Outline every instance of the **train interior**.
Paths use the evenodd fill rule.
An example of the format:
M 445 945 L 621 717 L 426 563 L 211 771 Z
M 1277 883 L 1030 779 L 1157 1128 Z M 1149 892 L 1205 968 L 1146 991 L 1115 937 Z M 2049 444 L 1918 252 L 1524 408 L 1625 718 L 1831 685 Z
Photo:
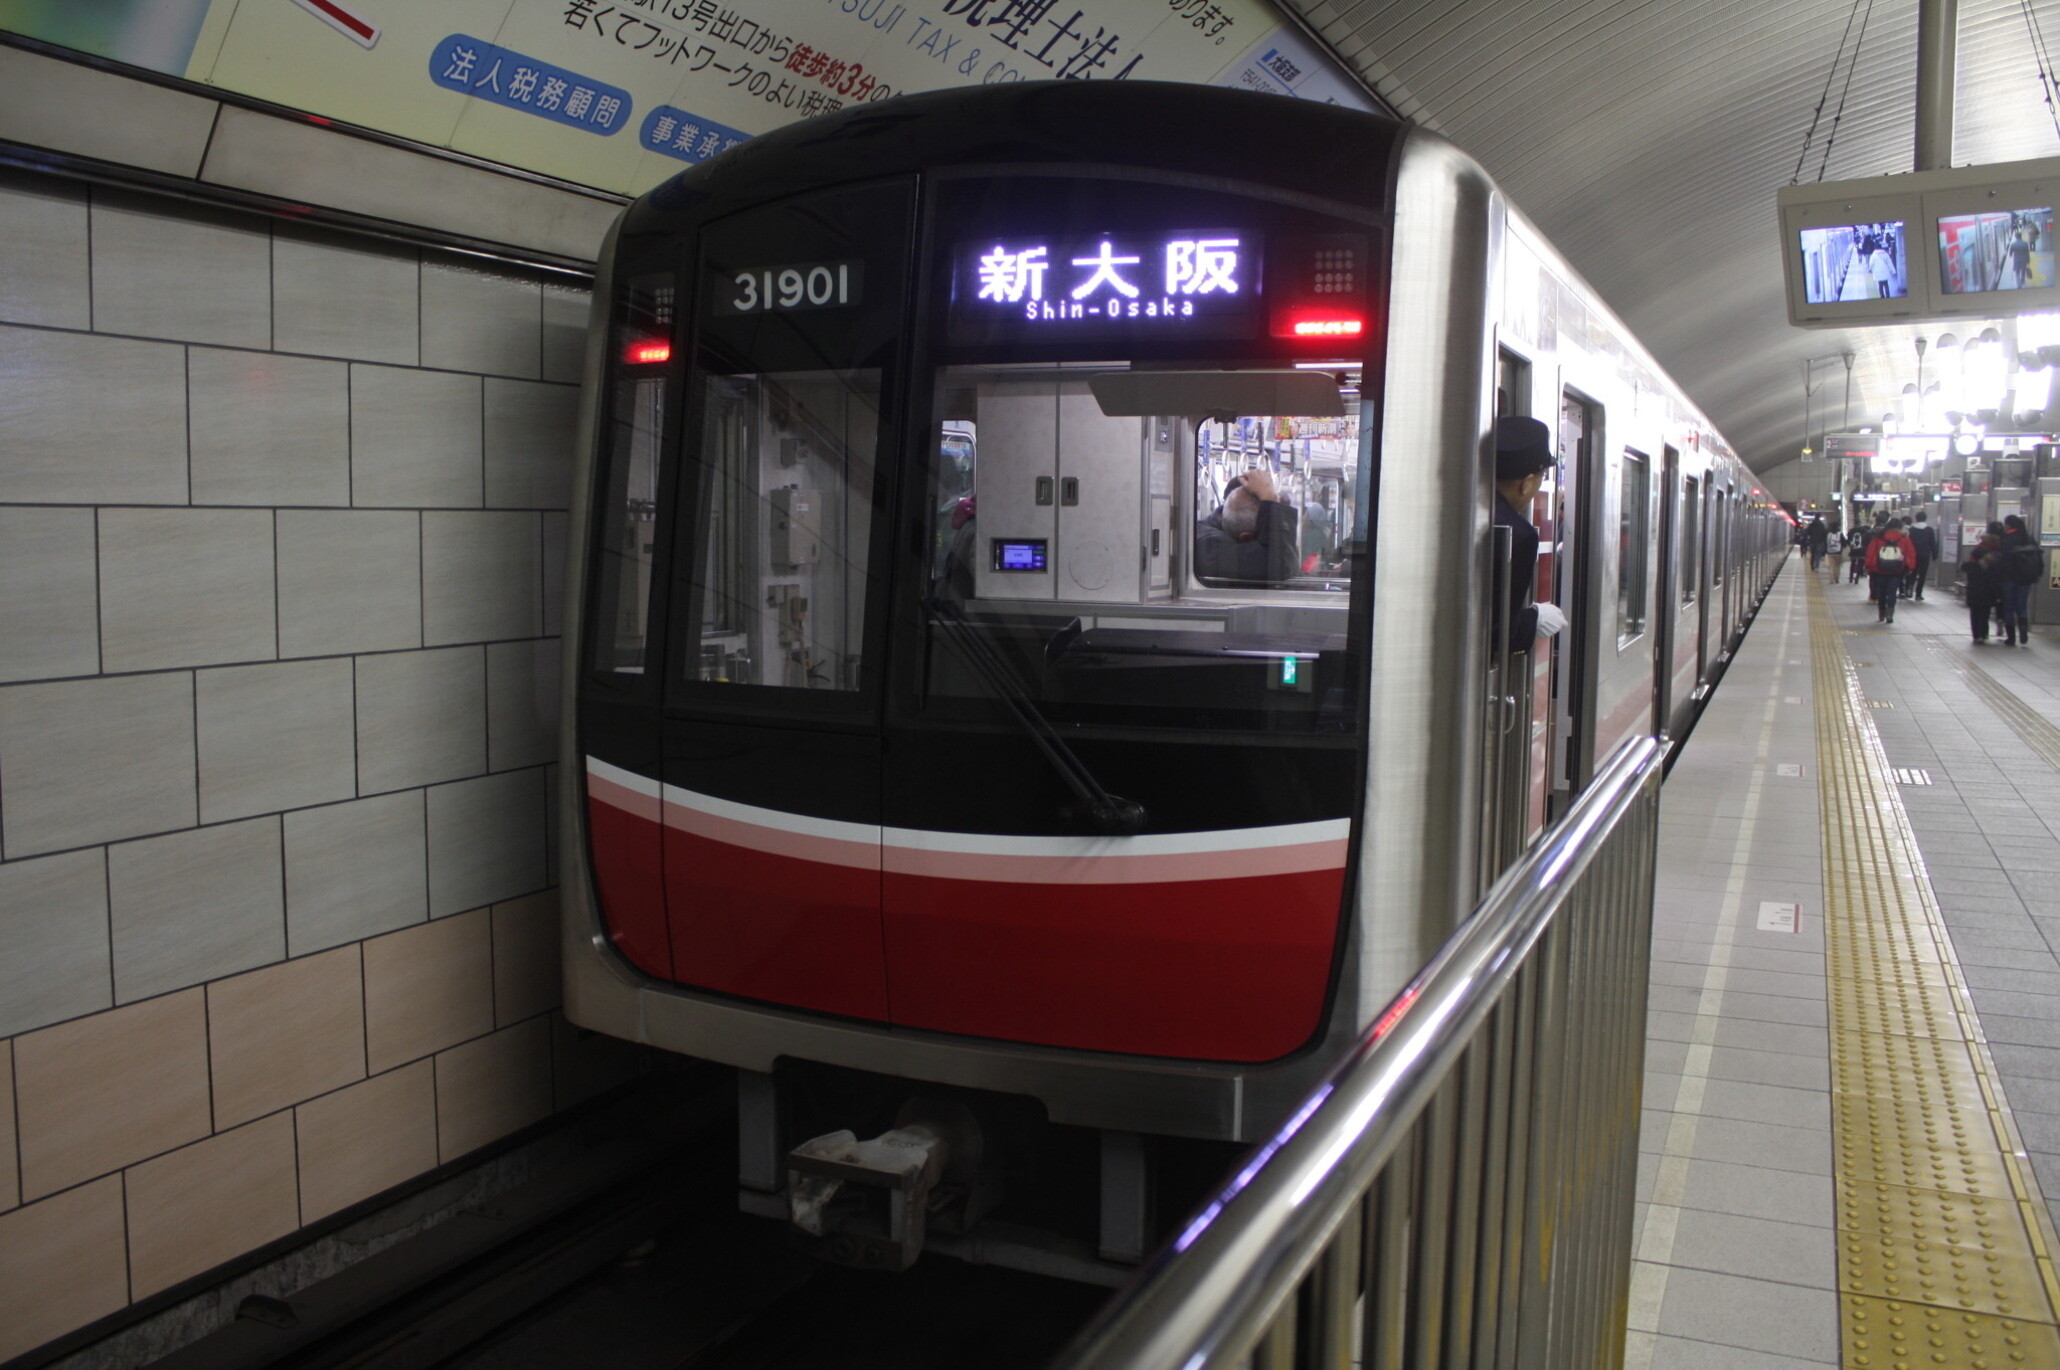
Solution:
M 1267 726 L 1309 726 L 1342 696 L 1348 594 L 1356 550 L 1364 547 L 1359 371 L 1353 362 L 1287 370 L 1141 371 L 1122 363 L 949 366 L 936 379 L 925 565 L 908 579 L 924 599 L 924 623 L 957 646 L 924 652 L 926 700 L 992 694 L 998 670 L 1047 707 L 1219 709 L 1263 716 Z M 705 376 L 697 520 L 700 679 L 813 690 L 857 689 L 870 578 L 884 570 L 873 542 L 875 470 L 882 398 L 877 371 Z
M 1228 710 L 1264 716 L 1268 726 L 1305 726 L 1337 702 L 1343 681 L 1347 604 L 1355 547 L 1363 546 L 1358 376 L 1349 365 L 1304 370 L 1147 371 L 1090 364 L 949 367 L 937 385 L 937 462 L 931 496 L 929 621 L 947 634 L 971 628 L 1052 706 Z M 976 692 L 964 652 L 926 653 L 925 698 Z

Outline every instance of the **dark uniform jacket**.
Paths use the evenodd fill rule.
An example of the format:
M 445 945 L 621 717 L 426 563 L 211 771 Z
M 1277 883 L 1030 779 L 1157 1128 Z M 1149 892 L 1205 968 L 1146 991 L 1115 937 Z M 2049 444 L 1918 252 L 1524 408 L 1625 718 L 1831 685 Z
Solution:
M 1530 522 L 1497 491 L 1494 501 L 1493 518 L 1495 527 L 1509 529 L 1511 534 L 1509 593 L 1509 652 L 1529 651 L 1537 637 L 1537 612 L 1533 599 L 1533 589 L 1540 537 Z

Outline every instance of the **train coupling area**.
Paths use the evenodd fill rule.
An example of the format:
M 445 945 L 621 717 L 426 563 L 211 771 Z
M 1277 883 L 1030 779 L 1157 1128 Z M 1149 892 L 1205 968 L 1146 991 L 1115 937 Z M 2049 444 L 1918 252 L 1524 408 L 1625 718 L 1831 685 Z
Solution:
M 981 1131 L 974 1116 L 962 1106 L 915 1099 L 906 1104 L 894 1128 L 863 1142 L 845 1128 L 806 1141 L 788 1153 L 788 1216 L 797 1229 L 826 1241 L 826 1254 L 837 1263 L 895 1271 L 907 1270 L 921 1253 L 933 1209 L 939 1222 L 962 1233 L 974 1226 L 991 1206 L 995 1187 L 982 1161 Z

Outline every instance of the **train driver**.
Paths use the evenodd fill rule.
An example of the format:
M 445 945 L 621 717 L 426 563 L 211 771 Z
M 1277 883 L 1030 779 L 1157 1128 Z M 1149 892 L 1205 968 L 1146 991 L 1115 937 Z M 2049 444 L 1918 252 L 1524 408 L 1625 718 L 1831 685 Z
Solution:
M 1554 463 L 1547 426 L 1530 417 L 1503 417 L 1496 422 L 1496 494 L 1493 513 L 1495 525 L 1511 531 L 1509 652 L 1528 651 L 1535 639 L 1553 637 L 1565 627 L 1566 617 L 1554 603 L 1532 603 L 1539 537 L 1526 515 L 1547 471 Z
M 1229 481 L 1221 507 L 1197 523 L 1195 542 L 1196 572 L 1204 578 L 1278 584 L 1293 575 L 1299 563 L 1298 512 L 1282 501 L 1272 473 L 1256 468 Z

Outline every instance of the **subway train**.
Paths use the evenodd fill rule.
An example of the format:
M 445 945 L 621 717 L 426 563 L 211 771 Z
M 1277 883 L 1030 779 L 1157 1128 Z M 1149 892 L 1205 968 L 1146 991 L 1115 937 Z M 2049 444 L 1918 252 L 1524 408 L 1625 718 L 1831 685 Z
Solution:
M 623 212 L 599 261 L 569 553 L 561 818 L 566 1010 L 575 1025 L 738 1069 L 741 1202 L 795 1222 L 843 1258 L 898 1267 L 927 1243 L 1003 1262 L 1113 1266 L 1140 1256 L 1188 1142 L 1220 1156 L 1275 1129 L 1337 1052 L 1366 1031 L 1508 864 L 1629 738 L 1686 729 L 1787 551 L 1790 523 L 1679 389 L 1475 163 L 1425 130 L 1332 105 L 1190 86 L 1108 80 L 968 89 L 874 103 L 782 128 L 665 182 Z M 1494 418 L 1532 414 L 1557 431 L 1559 456 L 1529 514 L 1541 534 L 1535 588 L 1570 620 L 1557 637 L 1513 644 L 1505 628 L 1509 543 L 1492 525 Z M 1002 1236 L 1010 1199 L 1067 1172 L 1088 1176 L 1081 1229 L 1059 1241 Z

